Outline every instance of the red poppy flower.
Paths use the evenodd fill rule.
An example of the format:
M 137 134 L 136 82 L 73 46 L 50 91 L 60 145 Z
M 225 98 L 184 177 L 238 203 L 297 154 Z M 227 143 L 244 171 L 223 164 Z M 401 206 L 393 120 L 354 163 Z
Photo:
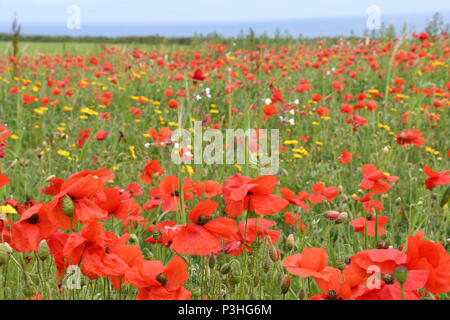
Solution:
M 375 236 L 375 230 L 376 228 L 375 219 L 378 223 L 378 236 L 381 236 L 386 234 L 386 230 L 382 227 L 387 224 L 389 218 L 385 216 L 378 216 L 377 220 L 374 215 L 369 219 L 365 219 L 367 218 L 360 217 L 350 222 L 349 225 L 353 226 L 355 232 L 362 232 L 364 236 L 365 234 L 365 224 L 367 224 L 367 235 L 370 236 Z
M 12 247 L 19 252 L 24 252 L 37 251 L 40 241 L 49 236 L 57 230 L 57 226 L 49 220 L 49 210 L 45 204 L 42 202 L 31 207 L 22 214 L 19 221 L 12 225 L 11 232 L 13 240 Z
M 349 151 L 345 150 L 344 151 L 343 150 L 339 159 L 339 162 L 342 163 L 347 163 L 351 162 L 352 158 L 352 154 Z
M 267 175 L 254 179 L 242 175 L 238 173 L 233 176 L 228 178 L 223 189 L 223 195 L 224 199 L 227 204 L 225 210 L 230 216 L 235 217 L 240 216 L 242 212 L 250 209 L 259 215 L 269 215 L 277 213 L 287 207 L 289 202 L 278 196 L 272 194 L 274 187 L 279 183 L 275 175 Z
M 0 187 L 2 187 L 9 183 L 10 181 L 11 180 L 7 177 L 1 174 L 1 169 L 0 172 Z
M 290 189 L 286 188 L 280 188 L 280 192 L 286 200 L 290 203 L 300 207 L 307 211 L 311 209 L 306 205 L 307 204 L 303 201 L 309 198 L 309 193 L 305 192 L 302 191 L 298 193 L 296 197 L 295 196 L 295 195 Z
M 85 141 L 89 138 L 90 134 L 90 130 L 89 128 L 85 130 L 80 130 L 78 137 L 79 137 L 76 144 L 79 149 L 81 149 L 84 145 Z
M 429 276 L 425 286 L 424 284 L 425 289 L 436 295 L 450 291 L 450 256 L 440 241 L 436 243 L 424 239 L 424 233 L 420 231 L 414 236 L 408 236 L 407 248 L 405 252 L 407 256 L 406 266 L 408 269 L 425 270 L 429 271 Z M 402 245 L 401 250 L 403 250 L 405 245 Z
M 158 147 L 163 146 L 167 144 L 170 136 L 171 136 L 172 132 L 169 127 L 163 127 L 157 133 L 155 129 L 151 128 L 148 129 L 148 132 L 152 137 L 157 144 Z
M 314 185 L 313 184 L 312 189 L 315 193 L 316 194 L 310 194 L 309 199 L 311 203 L 316 204 L 322 202 L 323 200 L 327 200 L 332 203 L 334 203 L 332 199 L 336 197 L 339 193 L 339 189 L 335 186 L 331 186 L 327 188 L 321 183 L 318 183 Z
M 204 81 L 206 78 L 206 77 L 202 71 L 203 70 L 197 69 L 192 76 L 192 79 L 200 81 Z
M 265 105 L 263 109 L 264 115 L 264 119 L 265 121 L 273 116 L 273 115 L 278 114 L 279 114 L 279 112 L 278 108 L 274 105 Z
M 404 146 L 411 143 L 417 146 L 421 146 L 424 144 L 425 140 L 422 136 L 421 138 L 422 133 L 420 130 L 413 129 L 409 130 L 403 131 L 398 134 L 396 138 L 396 142 L 401 145 Z
M 148 184 L 152 184 L 152 176 L 155 175 L 161 176 L 164 172 L 164 168 L 160 166 L 160 165 L 159 161 L 155 160 L 151 160 L 153 161 L 148 161 L 144 169 L 144 173 L 139 176 L 141 180 Z
M 101 141 L 105 139 L 108 135 L 109 133 L 108 131 L 100 130 L 99 130 L 96 135 L 95 138 L 96 140 Z
M 76 224 L 76 219 L 83 223 L 97 219 L 108 219 L 108 212 L 102 209 L 89 199 L 98 194 L 98 197 L 105 198 L 104 194 L 101 195 L 104 189 L 103 181 L 108 181 L 114 177 L 113 173 L 106 169 L 101 169 L 93 172 L 87 170 L 77 173 L 69 177 L 69 179 L 62 184 L 58 194 L 48 204 L 50 211 L 49 218 L 62 229 L 69 230 L 72 226 Z M 73 204 L 74 209 L 71 217 L 65 214 L 62 210 L 62 201 L 65 196 L 69 196 Z
M 219 183 L 213 180 L 208 180 L 204 182 L 198 181 L 192 184 L 192 192 L 199 197 L 211 198 L 215 196 L 223 194 L 222 193 L 222 185 Z
M 295 217 L 294 214 L 291 212 L 285 212 L 284 215 L 285 223 L 287 226 L 291 226 L 293 225 L 297 227 L 298 226 L 301 231 L 307 230 L 307 226 L 302 223 L 300 219 L 300 215 L 299 214 L 295 214 Z
M 315 279 L 317 286 L 325 293 L 314 295 L 307 300 L 353 300 L 352 292 L 351 288 L 349 284 L 344 282 L 342 278 L 342 272 L 338 269 L 327 267 L 321 272 L 324 277 L 319 277 Z
M 429 190 L 433 190 L 437 185 L 445 185 L 450 183 L 450 170 L 443 171 L 439 172 L 433 170 L 426 165 L 425 164 L 424 170 L 425 174 L 429 177 L 425 181 L 426 188 Z
M 322 272 L 326 266 L 328 262 L 328 255 L 325 249 L 321 248 L 311 247 L 313 248 L 304 248 L 302 254 L 295 254 L 290 256 L 286 258 L 282 261 L 282 266 L 286 267 L 287 271 L 292 274 L 297 275 L 301 277 L 308 277 L 323 278 L 326 276 Z
M 369 192 L 362 198 L 357 197 L 359 196 L 354 196 L 353 198 L 354 200 L 358 200 L 362 203 L 364 208 L 367 213 L 372 214 L 376 212 L 380 212 L 380 211 L 384 210 L 383 204 L 379 201 L 371 199 L 374 197 L 374 193 L 370 192 Z
M 198 255 L 206 255 L 219 252 L 222 249 L 221 238 L 229 239 L 239 230 L 235 221 L 229 218 L 223 217 L 209 221 L 211 216 L 217 208 L 217 202 L 211 200 L 199 201 L 195 208 L 188 214 L 188 219 L 191 223 L 179 227 L 174 234 L 170 248 L 174 251 L 180 253 Z
M 80 234 L 76 233 L 70 234 L 63 250 L 63 255 L 68 259 L 68 263 L 72 265 L 77 265 L 81 262 L 81 271 L 92 280 L 100 277 L 123 276 L 129 268 L 128 264 L 122 259 L 118 253 L 114 251 L 119 241 L 116 235 L 112 232 L 102 230 L 103 223 L 95 221 L 90 221 L 82 229 Z
M 388 176 L 371 164 L 367 164 L 362 166 L 363 179 L 360 185 L 361 189 L 366 190 L 370 190 L 376 194 L 380 194 L 388 191 L 391 187 L 390 183 L 394 182 L 398 180 L 398 176 Z
M 182 258 L 177 255 L 175 255 L 166 267 L 159 261 L 144 261 L 130 269 L 126 272 L 125 279 L 135 287 L 139 289 L 136 299 L 139 300 L 188 300 L 192 296 L 191 292 L 185 289 L 183 285 L 188 278 L 187 269 L 187 265 Z

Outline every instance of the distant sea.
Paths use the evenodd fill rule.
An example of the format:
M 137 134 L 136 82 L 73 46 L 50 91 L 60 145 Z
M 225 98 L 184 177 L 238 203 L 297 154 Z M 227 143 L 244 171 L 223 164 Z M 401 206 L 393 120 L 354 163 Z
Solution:
M 105 24 L 81 23 L 81 28 L 76 30 L 69 30 L 64 22 L 48 24 L 42 23 L 31 23 L 21 22 L 23 35 L 40 35 L 97 36 L 117 37 L 126 36 L 141 36 L 156 35 L 168 37 L 187 37 L 197 35 L 206 35 L 214 33 L 227 37 L 234 37 L 239 35 L 242 30 L 246 35 L 251 27 L 257 36 L 264 34 L 273 37 L 278 29 L 281 36 L 288 34 L 294 37 L 301 36 L 305 38 L 322 37 L 347 36 L 351 35 L 362 36 L 366 28 L 366 21 L 369 15 L 338 18 L 318 18 L 289 20 L 257 21 L 212 22 L 186 23 L 150 23 L 134 24 L 112 23 Z M 381 15 L 381 21 L 387 26 L 393 23 L 398 35 L 401 31 L 406 18 L 408 21 L 409 31 L 423 31 L 434 12 L 404 15 L 399 14 L 393 15 Z M 0 22 L 0 33 L 9 33 L 11 29 L 11 24 Z M 446 23 L 450 23 L 450 11 L 440 13 Z

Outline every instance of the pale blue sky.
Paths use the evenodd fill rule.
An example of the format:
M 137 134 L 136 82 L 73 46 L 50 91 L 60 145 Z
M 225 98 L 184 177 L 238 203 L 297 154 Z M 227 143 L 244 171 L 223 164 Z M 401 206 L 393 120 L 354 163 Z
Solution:
M 369 0 L 307 0 L 209 0 L 123 0 L 119 1 L 113 0 L 0 0 L 0 22 L 11 22 L 15 11 L 21 23 L 58 23 L 66 21 L 67 15 L 67 7 L 71 5 L 78 5 L 81 9 L 81 18 L 83 23 L 162 23 L 205 22 L 212 21 L 217 22 L 267 20 L 302 19 L 306 18 L 329 17 L 364 16 L 369 5 L 379 5 L 382 14 L 406 14 L 450 11 L 450 1 L 446 0 Z

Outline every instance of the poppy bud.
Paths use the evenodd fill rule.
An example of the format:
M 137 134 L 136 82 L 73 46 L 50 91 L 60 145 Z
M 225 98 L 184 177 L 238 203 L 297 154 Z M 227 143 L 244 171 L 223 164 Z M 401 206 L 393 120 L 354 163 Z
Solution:
M 298 292 L 298 296 L 299 300 L 304 300 L 305 296 L 305 291 L 302 289 L 301 288 Z
M 397 280 L 400 284 L 404 284 L 406 282 L 408 275 L 408 270 L 407 268 L 403 266 L 398 266 L 394 271 L 394 275 Z
M 271 246 L 269 249 L 269 256 L 272 261 L 275 262 L 279 260 L 279 254 L 277 249 L 274 248 L 276 247 Z
M 5 244 L 7 243 L 0 243 L 0 266 L 1 266 L 7 263 L 9 258 L 10 253 L 6 245 Z
M 294 248 L 295 242 L 294 236 L 293 234 L 289 234 L 289 235 L 286 240 L 286 245 L 288 249 L 288 250 L 292 250 Z
M 74 212 L 74 205 L 72 200 L 70 196 L 66 195 L 62 198 L 61 205 L 61 209 L 64 214 L 68 216 L 71 216 Z
M 324 213 L 324 214 L 327 219 L 334 220 L 338 219 L 340 213 L 337 211 L 328 211 Z
M 209 258 L 208 263 L 209 266 L 212 270 L 215 267 L 216 263 L 216 258 L 214 254 L 211 254 Z
M 48 245 L 46 240 L 44 238 L 40 243 L 38 249 L 37 256 L 43 261 L 47 259 L 47 258 L 50 254 L 50 249 Z
M 266 260 L 264 263 L 263 267 L 263 271 L 266 273 L 270 270 L 271 264 L 272 264 L 270 260 Z
M 241 279 L 239 275 L 235 274 L 233 274 L 231 278 L 231 282 L 234 284 L 238 284 L 240 283 L 240 279 Z
M 289 291 L 291 280 L 289 275 L 286 275 L 282 280 L 280 285 L 281 291 L 283 295 L 287 293 Z
M 340 212 L 338 217 L 335 221 L 335 224 L 340 224 L 346 221 L 348 217 L 348 213 L 346 212 Z
M 397 197 L 395 201 L 396 206 L 397 205 L 399 205 L 403 202 L 402 201 L 401 197 Z
M 230 263 L 226 263 L 224 264 L 223 264 L 220 270 L 220 273 L 224 275 L 229 273 L 231 270 L 231 265 Z
M 135 245 L 139 246 L 139 240 L 135 233 L 131 234 L 130 235 L 130 236 L 127 242 L 128 242 L 129 245 Z
M 259 276 L 257 275 L 256 274 L 253 278 L 253 282 L 255 287 L 258 285 L 259 281 Z

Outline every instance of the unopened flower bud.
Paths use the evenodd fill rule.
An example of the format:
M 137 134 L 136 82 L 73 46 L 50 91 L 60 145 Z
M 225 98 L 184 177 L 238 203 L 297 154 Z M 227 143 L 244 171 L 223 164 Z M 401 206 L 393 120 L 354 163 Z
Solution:
M 400 284 L 404 284 L 406 282 L 408 275 L 408 270 L 407 268 L 403 266 L 398 266 L 394 271 L 394 275 L 397 280 Z
M 231 267 L 230 263 L 226 263 L 224 264 L 223 264 L 220 270 L 220 273 L 224 275 L 229 273 L 231 271 Z
M 46 240 L 44 238 L 40 243 L 38 249 L 37 256 L 43 261 L 47 259 L 50 254 L 50 249 L 48 245 Z
M 293 234 L 289 234 L 286 240 L 286 245 L 288 249 L 288 250 L 292 250 L 294 247 L 295 243 L 295 239 Z
M 289 275 L 285 275 L 287 276 L 284 276 L 281 282 L 280 286 L 282 294 L 286 294 L 289 291 L 291 280 Z
M 269 249 L 269 256 L 271 260 L 275 262 L 279 260 L 279 255 L 278 251 L 275 247 L 271 246 Z
M 264 263 L 263 268 L 263 270 L 266 274 L 269 271 L 272 264 L 270 260 L 266 260 Z
M 74 206 L 73 201 L 70 196 L 66 195 L 63 196 L 61 203 L 61 209 L 64 214 L 68 216 L 71 216 L 74 212 Z
M 217 260 L 214 254 L 211 254 L 209 258 L 208 263 L 209 267 L 212 269 L 214 268 L 216 264 L 216 260 Z
M 233 274 L 231 278 L 231 282 L 234 284 L 238 284 L 240 283 L 240 279 L 241 279 L 239 275 L 237 274 Z
M 0 266 L 1 266 L 7 263 L 9 258 L 10 253 L 9 252 L 8 248 L 6 247 L 5 243 L 0 243 Z
M 340 224 L 346 221 L 348 217 L 348 213 L 346 212 L 340 212 L 338 217 L 335 221 L 335 224 Z
M 298 292 L 298 296 L 299 300 L 304 300 L 305 296 L 305 291 L 302 289 L 301 288 Z

